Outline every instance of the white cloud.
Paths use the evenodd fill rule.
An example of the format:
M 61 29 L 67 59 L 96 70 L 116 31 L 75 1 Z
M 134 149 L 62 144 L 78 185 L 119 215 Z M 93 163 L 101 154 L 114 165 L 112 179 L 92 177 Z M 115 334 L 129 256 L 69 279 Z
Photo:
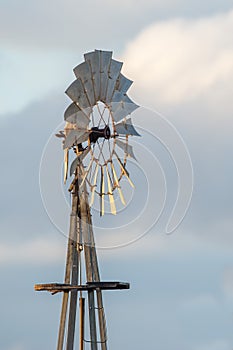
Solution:
M 175 105 L 200 98 L 206 95 L 217 94 L 217 98 L 229 103 L 230 89 L 233 79 L 233 42 L 230 34 L 233 30 L 233 10 L 227 13 L 200 19 L 178 19 L 165 21 L 156 23 L 143 30 L 133 41 L 129 43 L 123 58 L 126 62 L 125 67 L 127 74 L 136 81 L 132 90 L 136 95 L 137 99 L 154 106 L 160 104 L 158 103 Z M 224 89 L 224 98 L 223 93 L 222 89 Z

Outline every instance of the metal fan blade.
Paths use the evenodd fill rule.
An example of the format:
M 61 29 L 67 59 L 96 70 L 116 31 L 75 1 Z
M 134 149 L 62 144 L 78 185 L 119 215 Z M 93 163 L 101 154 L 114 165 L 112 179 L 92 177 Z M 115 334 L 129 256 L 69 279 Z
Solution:
M 124 143 L 124 142 L 117 139 L 115 140 L 117 141 L 115 141 L 118 147 L 119 147 L 127 154 L 125 155 L 129 155 L 132 158 L 136 160 L 137 160 L 133 152 L 133 148 L 132 146 L 127 144 L 128 143 Z
M 84 89 L 81 79 L 78 78 L 71 84 L 65 92 L 71 99 L 72 101 L 77 103 L 81 109 L 85 109 L 91 106 L 89 101 L 85 90 Z
M 116 89 L 117 90 L 124 94 L 126 93 L 132 84 L 133 82 L 134 81 L 130 80 L 124 76 L 124 75 L 120 73 L 120 74 L 117 80 Z
M 123 63 L 112 59 L 110 63 L 108 74 L 108 83 L 105 100 L 106 103 L 111 103 L 112 98 L 114 93 L 116 83 L 120 73 Z
M 91 196 L 90 206 L 92 206 L 94 202 L 95 188 L 96 188 L 97 178 L 99 166 L 97 162 L 96 165 L 96 166 L 94 174 L 94 179 L 93 184 L 91 190 L 92 193 Z
M 114 215 L 116 215 L 116 208 L 114 199 L 112 191 L 112 189 L 111 185 L 109 172 L 107 166 L 106 169 L 107 178 L 108 186 L 108 191 L 110 204 L 111 212 Z
M 131 118 L 126 119 L 128 120 L 119 123 L 115 125 L 115 129 L 117 133 L 117 134 L 128 135 L 141 136 L 135 129 L 133 125 L 132 124 Z
M 113 115 L 113 117 L 115 121 L 119 121 L 124 118 L 130 114 L 139 107 L 139 106 L 134 103 L 127 95 L 125 95 L 118 91 L 115 91 L 110 106 L 111 111 Z
M 129 115 L 139 107 L 136 104 L 132 103 L 112 103 L 111 105 L 111 109 L 114 120 L 116 122 L 120 121 Z M 116 110 L 113 110 L 114 109 Z
M 95 52 L 90 52 L 86 54 L 84 54 L 85 61 L 90 65 L 90 68 L 92 75 L 93 84 L 95 96 L 95 101 L 98 101 L 100 98 L 100 51 L 93 51 Z
M 116 185 L 117 188 L 120 196 L 121 201 L 123 205 L 126 205 L 124 197 L 120 187 L 119 184 L 118 178 L 113 164 L 111 161 L 111 166 L 114 177 L 114 178 Z
M 100 216 L 103 216 L 104 214 L 104 193 L 105 189 L 104 182 L 104 175 L 103 168 L 101 165 L 101 174 L 100 189 Z
M 71 130 L 65 139 L 64 146 L 63 144 L 63 149 L 67 148 L 71 148 L 73 145 L 87 141 L 89 136 L 89 132 L 86 130 L 80 129 L 75 129 Z
M 81 79 L 82 82 L 86 92 L 91 106 L 94 106 L 96 103 L 96 101 L 93 87 L 93 83 L 92 72 L 90 66 L 87 62 L 83 62 L 76 67 L 74 69 L 75 76 L 80 79 Z
M 105 101 L 106 99 L 106 94 L 108 86 L 108 74 L 110 63 L 111 63 L 112 53 L 111 51 L 100 51 L 100 94 L 99 98 L 101 101 Z
M 69 122 L 66 122 L 65 125 L 64 130 L 64 134 L 66 138 L 70 132 L 75 129 L 75 125 Z
M 83 110 L 74 102 L 67 108 L 64 114 L 64 118 L 67 122 L 78 125 L 77 126 L 77 127 L 85 129 L 88 125 L 90 121 L 90 114 L 92 109 L 93 108 L 89 107 Z
M 129 176 L 129 174 L 127 170 L 125 168 L 116 152 L 114 152 L 116 156 L 122 171 L 122 172 L 127 178 L 132 188 L 136 188 L 135 187 Z
M 69 86 L 65 92 L 74 102 L 78 102 L 81 96 L 85 94 L 85 90 L 84 92 L 82 81 L 80 79 L 76 79 L 76 80 L 72 82 L 70 86 Z
M 67 177 L 68 173 L 68 169 L 69 157 L 69 150 L 67 147 L 64 151 L 64 184 L 66 184 Z

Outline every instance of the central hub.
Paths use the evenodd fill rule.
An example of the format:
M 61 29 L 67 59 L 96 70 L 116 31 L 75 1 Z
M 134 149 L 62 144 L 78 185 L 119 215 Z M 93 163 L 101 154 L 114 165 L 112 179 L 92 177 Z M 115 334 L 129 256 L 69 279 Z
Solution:
M 91 132 L 89 136 L 89 139 L 91 143 L 96 143 L 96 141 L 100 138 L 102 138 L 109 139 L 111 135 L 110 129 L 108 125 L 106 125 L 105 128 L 92 127 L 91 130 Z

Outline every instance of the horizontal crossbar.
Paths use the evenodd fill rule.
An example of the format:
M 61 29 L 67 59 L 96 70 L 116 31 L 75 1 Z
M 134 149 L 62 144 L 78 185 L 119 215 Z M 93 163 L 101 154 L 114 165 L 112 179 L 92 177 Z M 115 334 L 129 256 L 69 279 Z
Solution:
M 69 292 L 73 290 L 84 291 L 100 289 L 103 290 L 113 290 L 128 289 L 130 288 L 130 284 L 126 282 L 117 282 L 113 281 L 115 282 L 88 282 L 84 285 L 80 285 L 62 284 L 58 283 L 40 284 L 36 284 L 34 287 L 35 291 L 48 291 L 52 293 L 63 292 Z

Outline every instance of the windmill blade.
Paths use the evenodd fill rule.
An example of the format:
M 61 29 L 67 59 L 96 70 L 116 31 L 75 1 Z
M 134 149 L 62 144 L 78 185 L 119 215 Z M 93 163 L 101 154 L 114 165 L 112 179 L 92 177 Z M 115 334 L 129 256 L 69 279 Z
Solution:
M 103 216 L 104 214 L 104 193 L 105 189 L 104 178 L 103 166 L 101 166 L 101 173 L 100 190 L 100 216 Z
M 89 107 L 91 107 L 90 103 L 87 97 L 86 91 L 84 90 L 83 85 L 81 79 L 78 78 L 71 84 L 65 92 L 71 99 L 72 101 L 77 103 L 81 109 L 85 109 Z
M 72 82 L 65 92 L 71 99 L 72 101 L 77 102 L 78 102 L 81 97 L 81 96 L 85 94 L 85 90 L 84 92 L 82 81 L 80 79 L 76 79 L 76 80 Z
M 106 94 L 105 101 L 107 104 L 111 103 L 112 98 L 114 93 L 115 88 L 123 63 L 112 59 L 110 63 L 108 74 L 108 84 Z
M 105 101 L 106 99 L 106 94 L 108 87 L 108 76 L 109 68 L 111 63 L 112 53 L 111 51 L 100 51 L 100 99 L 101 101 Z
M 92 194 L 91 192 L 91 197 L 90 206 L 92 206 L 94 202 L 95 188 L 96 188 L 97 178 L 99 166 L 97 162 L 96 165 L 94 174 L 94 178 L 93 183 L 91 190 Z
M 113 174 L 117 189 L 118 189 L 119 194 L 121 201 L 123 205 L 126 205 L 124 197 L 121 189 L 119 183 L 118 178 L 113 164 L 111 161 L 111 166 Z
M 127 170 L 125 168 L 116 152 L 114 151 L 115 154 L 118 161 L 123 174 L 126 176 L 132 188 L 136 188 L 135 187 L 129 176 L 129 174 Z
M 70 132 L 75 129 L 75 125 L 69 122 L 66 122 L 65 125 L 64 130 L 64 134 L 66 138 Z
M 71 148 L 73 145 L 81 143 L 87 141 L 89 136 L 89 132 L 87 130 L 79 129 L 73 129 L 75 130 L 71 130 L 65 139 L 64 146 L 63 144 L 63 149 L 67 148 Z
M 129 118 L 125 121 L 123 121 L 115 125 L 115 129 L 117 134 L 122 135 L 128 135 L 141 136 L 135 129 L 133 125 L 132 124 L 131 118 Z
M 106 167 L 106 171 L 108 186 L 109 197 L 111 212 L 114 215 L 116 215 L 116 208 L 114 199 L 112 191 L 112 189 L 111 185 L 109 172 L 107 166 Z
M 117 80 L 116 89 L 117 90 L 124 94 L 126 94 L 126 93 L 130 87 L 132 85 L 133 81 L 127 78 L 122 74 L 120 72 L 120 74 Z
M 75 76 L 81 80 L 88 97 L 89 102 L 91 106 L 94 106 L 96 103 L 96 101 L 93 86 L 93 80 L 92 73 L 90 65 L 86 62 L 83 62 L 73 69 Z
M 70 105 L 69 105 L 64 114 L 64 118 L 67 122 L 78 125 L 76 126 L 84 129 L 88 127 L 90 120 L 90 114 L 92 110 L 91 106 L 83 110 L 74 102 Z
M 129 156 L 137 161 L 136 157 L 135 156 L 133 151 L 133 147 L 130 145 L 124 142 L 117 139 L 115 141 L 118 147 L 119 147 L 123 150 L 126 155 L 130 155 Z
M 93 51 L 95 52 L 90 52 L 86 54 L 84 54 L 85 61 L 90 65 L 90 69 L 92 74 L 92 78 L 94 91 L 95 97 L 95 101 L 98 101 L 100 98 L 100 51 Z
M 64 151 L 64 184 L 66 184 L 67 177 L 68 173 L 68 169 L 69 157 L 69 150 L 67 147 Z
M 113 115 L 113 117 L 116 122 L 119 121 L 124 118 L 130 114 L 139 107 L 139 106 L 134 103 L 128 96 L 118 91 L 115 91 L 110 106 L 111 111 Z

